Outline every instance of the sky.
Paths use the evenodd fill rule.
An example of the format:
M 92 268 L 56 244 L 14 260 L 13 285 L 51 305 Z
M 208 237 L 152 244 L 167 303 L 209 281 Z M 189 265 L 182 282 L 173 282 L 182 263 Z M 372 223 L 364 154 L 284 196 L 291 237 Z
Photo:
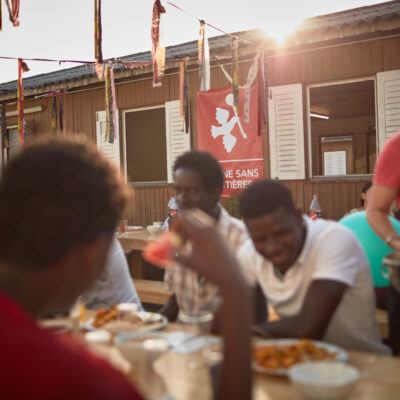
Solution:
M 162 0 L 167 13 L 163 15 L 163 38 L 165 47 L 198 39 L 198 19 L 202 19 L 226 32 L 232 32 L 260 28 L 267 34 L 280 39 L 296 27 L 305 18 L 383 2 L 382 0 L 277 0 L 170 0 L 187 12 L 186 14 Z M 31 58 L 67 59 L 92 61 L 94 57 L 94 0 L 20 0 L 20 27 L 13 27 L 8 18 L 8 12 L 3 1 L 3 29 L 0 33 L 0 56 Z M 103 58 L 118 57 L 149 50 L 151 46 L 150 30 L 151 26 L 151 16 L 154 0 L 102 0 L 103 50 Z M 31 70 L 23 76 L 25 77 L 79 65 L 72 64 L 26 61 Z M 17 79 L 17 60 L 0 60 L 0 83 Z M 222 34 L 207 26 L 206 31 L 209 37 Z

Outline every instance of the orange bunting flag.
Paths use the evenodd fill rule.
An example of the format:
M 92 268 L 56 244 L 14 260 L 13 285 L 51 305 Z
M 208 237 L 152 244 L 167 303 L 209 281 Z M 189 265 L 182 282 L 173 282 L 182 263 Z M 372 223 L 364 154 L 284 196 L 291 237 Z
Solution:
M 24 115 L 23 106 L 24 96 L 23 89 L 22 76 L 23 72 L 29 71 L 29 69 L 25 62 L 21 59 L 18 59 L 18 82 L 17 95 L 18 99 L 17 103 L 18 125 L 18 131 L 19 139 L 24 146 Z
M 161 14 L 166 12 L 164 7 L 161 4 L 160 0 L 155 0 L 153 8 L 152 17 L 151 37 L 152 41 L 152 48 L 151 53 L 153 65 L 153 87 L 158 87 L 162 85 L 161 80 L 164 75 L 165 65 L 165 48 L 160 46 L 160 32 Z

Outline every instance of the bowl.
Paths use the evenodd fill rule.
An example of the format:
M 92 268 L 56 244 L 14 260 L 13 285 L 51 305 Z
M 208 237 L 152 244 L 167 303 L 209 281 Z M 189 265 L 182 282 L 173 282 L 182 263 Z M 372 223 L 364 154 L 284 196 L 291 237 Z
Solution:
M 148 225 L 146 228 L 149 233 L 153 235 L 161 234 L 162 230 L 161 226 L 155 225 Z
M 304 399 L 311 400 L 337 400 L 346 399 L 351 393 L 360 377 L 359 371 L 355 368 L 346 364 L 337 362 L 307 362 L 290 368 L 288 372 L 289 377 L 297 391 Z
M 116 337 L 115 344 L 122 355 L 131 365 L 134 369 L 141 370 L 147 370 L 152 368 L 153 362 L 169 348 L 168 343 L 164 336 L 156 333 L 146 333 L 148 334 L 137 335 L 131 338 L 127 337 Z

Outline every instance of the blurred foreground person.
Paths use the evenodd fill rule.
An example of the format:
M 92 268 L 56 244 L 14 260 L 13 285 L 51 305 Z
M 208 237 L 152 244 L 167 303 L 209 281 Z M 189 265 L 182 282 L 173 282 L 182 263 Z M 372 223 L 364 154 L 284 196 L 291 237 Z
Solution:
M 371 274 L 368 262 L 356 238 L 351 231 L 335 222 L 319 219 L 314 222 L 295 207 L 289 189 L 280 183 L 272 180 L 263 180 L 251 184 L 242 194 L 239 201 L 239 208 L 251 237 L 240 250 L 239 257 L 250 284 L 259 283 L 266 297 L 281 319 L 277 321 L 260 325 L 258 330 L 261 334 L 278 338 L 293 337 L 323 340 L 348 349 L 360 350 L 388 354 L 390 350 L 382 343 L 375 315 L 375 300 Z
M 13 399 L 137 399 L 141 398 L 121 373 L 113 369 L 107 362 L 92 355 L 69 336 L 64 334 L 55 334 L 40 327 L 34 319 L 69 307 L 79 295 L 86 291 L 102 272 L 114 234 L 114 230 L 126 200 L 125 188 L 120 184 L 118 174 L 108 162 L 95 150 L 83 144 L 65 139 L 48 139 L 28 146 L 12 160 L 3 175 L 0 185 L 0 338 L 2 345 L 0 364 L 0 399 Z
M 387 141 L 377 160 L 374 172 L 373 184 L 367 209 L 367 220 L 376 233 L 396 252 L 400 252 L 400 237 L 395 230 L 388 217 L 392 202 L 396 200 L 400 206 L 400 167 L 398 162 L 398 158 L 400 153 L 400 133 L 397 133 Z M 394 354 L 400 354 L 400 294 L 393 286 L 389 286 L 388 299 L 389 327 L 389 340 Z
M 78 296 L 85 292 L 102 273 L 114 235 L 114 230 L 127 198 L 126 188 L 120 183 L 118 174 L 105 158 L 92 147 L 64 138 L 50 138 L 27 147 L 12 160 L 0 182 L 0 340 L 2 344 L 0 363 L 0 398 L 9 400 L 24 399 L 82 399 L 89 400 L 116 399 L 120 400 L 141 398 L 123 375 L 108 364 L 85 350 L 82 345 L 66 334 L 56 334 L 40 327 L 35 319 L 71 305 Z M 207 226 L 189 215 L 176 222 L 175 229 L 183 238 L 192 241 L 191 252 L 181 248 L 174 249 L 176 261 L 186 265 L 219 287 L 223 301 L 223 329 L 225 353 L 215 399 L 251 400 L 250 335 L 250 297 L 237 262 L 213 227 Z

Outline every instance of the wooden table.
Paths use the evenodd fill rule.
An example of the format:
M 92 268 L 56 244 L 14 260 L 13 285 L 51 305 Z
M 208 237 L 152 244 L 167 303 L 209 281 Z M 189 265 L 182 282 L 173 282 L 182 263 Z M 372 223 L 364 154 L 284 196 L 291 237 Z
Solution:
M 144 229 L 137 231 L 130 231 L 122 234 L 118 234 L 117 237 L 125 253 L 128 253 L 133 250 L 143 250 L 146 246 L 148 244 L 157 240 L 159 236 L 150 234 Z
M 212 388 L 208 365 L 204 360 L 201 351 L 195 353 L 184 355 L 168 352 L 159 358 L 154 365 L 155 370 L 161 377 L 169 394 L 176 400 L 199 399 L 212 399 Z M 355 390 L 347 400 L 361 399 L 366 400 L 374 400 L 378 399 L 391 400 L 399 399 L 400 387 L 399 373 L 400 369 L 400 358 L 377 356 L 367 353 L 348 351 L 349 364 L 354 365 L 364 373 L 357 385 Z M 254 373 L 253 400 L 301 400 L 300 396 L 287 378 L 258 373 Z M 184 330 L 183 325 L 169 324 L 167 331 Z M 133 383 L 137 383 L 138 376 L 136 372 L 130 371 L 127 376 Z M 110 346 L 110 351 L 117 351 L 114 347 Z

